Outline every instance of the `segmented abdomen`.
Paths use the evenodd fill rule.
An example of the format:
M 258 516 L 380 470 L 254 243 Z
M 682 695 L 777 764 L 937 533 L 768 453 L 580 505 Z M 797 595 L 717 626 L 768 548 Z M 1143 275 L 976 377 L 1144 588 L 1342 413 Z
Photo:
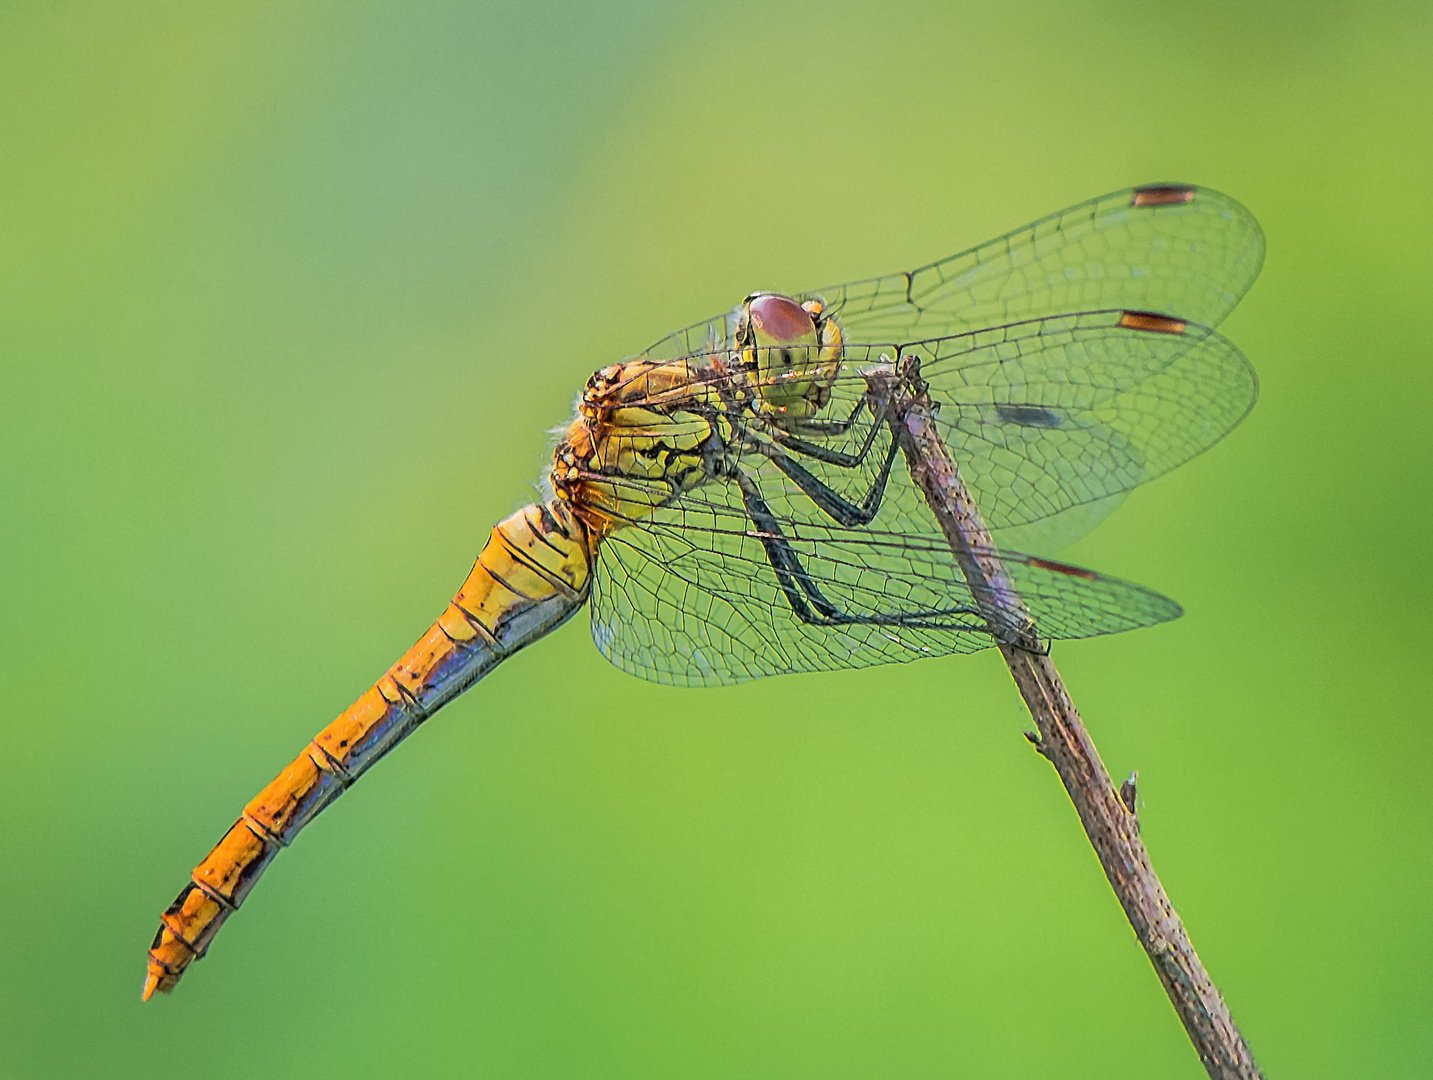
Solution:
M 193 872 L 191 880 L 164 913 L 150 952 L 143 998 L 173 989 L 191 961 L 202 956 L 227 916 L 239 907 L 271 860 L 310 821 L 372 765 L 438 709 L 518 649 L 551 631 L 573 614 L 587 599 L 591 558 L 587 533 L 559 501 L 525 507 L 495 526 L 472 571 L 446 610 L 421 638 L 388 672 L 330 725 L 246 807 L 240 818 Z

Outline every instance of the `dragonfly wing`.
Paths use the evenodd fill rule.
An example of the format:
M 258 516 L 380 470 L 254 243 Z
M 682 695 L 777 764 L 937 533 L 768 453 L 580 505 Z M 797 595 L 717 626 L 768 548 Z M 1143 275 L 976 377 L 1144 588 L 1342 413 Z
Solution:
M 866 666 L 979 650 L 996 644 L 981 613 L 994 609 L 1018 620 L 1024 617 L 1010 600 L 975 594 L 944 539 L 814 523 L 812 518 L 777 517 L 777 527 L 806 579 L 800 587 L 782 584 L 761 534 L 748 516 L 734 484 L 713 482 L 606 538 L 599 549 L 592 598 L 592 628 L 597 647 L 619 668 L 653 681 L 681 685 L 731 684 L 767 675 Z M 1018 553 L 1002 553 L 1007 572 L 1041 637 L 1075 638 L 1114 632 L 1172 619 L 1181 612 L 1173 601 L 1128 582 Z M 773 507 L 800 500 L 800 493 L 779 497 L 784 476 L 770 471 L 757 478 Z
M 1212 189 L 1180 185 L 1154 185 L 1113 192 L 1049 216 L 999 238 L 915 270 L 817 291 L 854 340 L 910 340 L 1079 310 L 1119 308 L 1162 312 L 1208 326 L 1217 326 L 1249 288 L 1261 268 L 1264 251 L 1263 233 L 1252 215 L 1237 201 Z
M 1172 469 L 1212 446 L 1246 417 L 1257 396 L 1257 377 L 1237 347 L 1206 327 L 1142 313 L 1107 311 L 1056 316 L 901 346 L 849 345 L 822 417 L 860 416 L 871 370 L 890 369 L 895 355 L 916 357 L 936 410 L 936 423 L 990 528 L 1019 531 L 996 536 L 1001 543 L 1049 552 L 1092 529 L 1131 489 Z M 875 419 L 868 406 L 860 422 L 805 438 L 819 453 L 791 453 L 809 473 L 853 503 L 869 491 L 890 444 L 890 433 L 879 433 L 860 465 L 834 464 L 819 457 L 858 454 Z M 890 528 L 928 534 L 934 525 L 914 490 L 892 491 L 882 515 Z
M 1128 319 L 1121 311 L 1050 318 L 971 336 L 973 340 L 940 341 L 906 349 L 921 357 L 932 399 L 940 404 L 936 421 L 990 527 L 1000 530 L 1064 516 L 1078 529 L 1092 527 L 1127 491 L 1176 467 L 1212 446 L 1242 421 L 1257 400 L 1257 377 L 1237 347 L 1206 327 L 1167 320 Z M 1074 538 L 1067 527 L 1061 534 L 1065 543 Z
M 991 529 L 993 538 L 998 545 L 1023 551 L 1049 554 L 1056 553 L 1085 536 L 1099 525 L 1123 503 L 1128 493 L 1121 493 L 1074 506 L 1062 512 L 1019 526 L 1009 526 Z
M 689 357 L 697 357 L 721 353 L 733 348 L 740 308 L 736 306 L 722 313 L 667 335 L 639 354 L 641 358 L 656 360 L 668 360 Z
M 1150 185 L 1113 192 L 1044 218 L 984 244 L 916 269 L 799 294 L 822 297 L 852 341 L 900 341 L 944 336 L 981 327 L 1082 310 L 1113 308 L 1159 311 L 1211 327 L 1217 326 L 1249 288 L 1262 266 L 1265 239 L 1254 217 L 1237 201 L 1212 189 L 1185 185 Z M 643 355 L 663 360 L 728 347 L 735 323 L 730 310 L 669 335 L 652 345 Z

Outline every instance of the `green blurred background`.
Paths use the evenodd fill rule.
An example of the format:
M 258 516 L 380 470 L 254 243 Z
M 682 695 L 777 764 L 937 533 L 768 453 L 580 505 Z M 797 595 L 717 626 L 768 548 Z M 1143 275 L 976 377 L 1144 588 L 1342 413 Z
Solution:
M 284 856 L 173 997 L 139 1005 L 144 958 L 159 913 L 248 799 L 427 626 L 462 579 L 493 522 L 531 497 L 549 439 L 589 372 L 760 287 L 801 288 L 927 261 L 1108 189 L 1165 178 L 1211 185 L 1247 203 L 1269 236 L 1264 276 L 1224 327 L 1261 372 L 1262 402 L 1226 444 L 1138 494 L 1069 557 L 1169 592 L 1188 609 L 1176 625 L 1057 649 L 1057 658 L 1113 773 L 1141 770 L 1142 826 L 1166 885 L 1270 1076 L 1427 1076 L 1433 1056 L 1433 847 L 1429 792 L 1430 246 L 1433 242 L 1433 12 L 1427 3 L 1088 2 L 751 4 L 680 9 L 653 1 L 626 5 L 327 3 L 9 3 L 0 8 L 0 725 L 0 1076 L 701 1077 L 1197 1077 L 1204 1074 L 1111 894 L 1056 777 L 1019 734 L 1029 722 L 996 655 L 687 692 L 646 685 L 606 665 L 579 619 L 502 668 L 403 747 Z

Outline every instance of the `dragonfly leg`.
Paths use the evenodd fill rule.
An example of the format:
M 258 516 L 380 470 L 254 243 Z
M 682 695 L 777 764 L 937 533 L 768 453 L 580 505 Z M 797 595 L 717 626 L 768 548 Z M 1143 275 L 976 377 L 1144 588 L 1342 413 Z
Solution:
M 872 410 L 873 423 L 860 450 L 854 454 L 840 452 L 803 439 L 789 436 L 779 429 L 769 428 L 765 433 L 774 441 L 768 442 L 744 425 L 738 429 L 748 436 L 753 447 L 767 457 L 825 513 L 840 525 L 849 526 L 868 524 L 875 516 L 880 506 L 898 448 L 893 438 L 881 468 L 870 489 L 859 503 L 847 499 L 803 466 L 782 452 L 791 451 L 841 468 L 853 468 L 866 460 L 880 431 L 886 428 Z M 859 412 L 869 404 L 864 399 L 847 420 L 829 422 L 832 429 L 846 430 Z M 809 430 L 813 422 L 809 422 L 802 430 Z
M 871 424 L 861 449 L 854 453 L 838 451 L 773 425 L 766 426 L 767 434 L 784 448 L 825 463 L 845 468 L 853 468 L 864 462 L 877 436 L 886 427 L 873 411 Z M 833 437 L 843 434 L 850 428 L 861 411 L 867 407 L 868 402 L 863 400 L 845 421 L 803 421 L 794 429 L 806 435 Z
M 863 397 L 844 420 L 805 420 L 796 422 L 793 426 L 793 430 L 802 434 L 815 435 L 826 437 L 843 435 L 855 423 L 856 419 L 867 406 L 869 402 Z
M 859 505 L 845 498 L 799 463 L 774 448 L 764 451 L 780 471 L 784 474 L 825 513 L 839 524 L 848 527 L 868 524 L 874 518 L 880 507 L 898 448 L 893 439 L 882 466 L 871 487 Z
M 962 630 L 988 634 L 988 628 L 977 606 L 960 606 L 885 614 L 854 615 L 844 611 L 825 596 L 818 583 L 807 570 L 766 503 L 753 479 L 737 469 L 735 478 L 742 493 L 745 506 L 787 602 L 798 619 L 812 625 L 832 626 L 875 625 L 922 629 Z M 953 622 L 952 619 L 968 619 L 970 622 Z

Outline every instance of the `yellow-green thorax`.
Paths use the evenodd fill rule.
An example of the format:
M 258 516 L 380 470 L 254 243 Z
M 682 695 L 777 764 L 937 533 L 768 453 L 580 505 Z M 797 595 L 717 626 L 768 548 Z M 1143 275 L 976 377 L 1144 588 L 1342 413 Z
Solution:
M 720 410 L 711 406 L 719 398 L 710 374 L 682 361 L 658 362 L 636 360 L 602 369 L 591 377 L 579 401 L 578 413 L 554 451 L 553 488 L 597 537 L 650 516 L 658 506 L 708 479 L 711 454 L 723 444 L 728 433 Z

